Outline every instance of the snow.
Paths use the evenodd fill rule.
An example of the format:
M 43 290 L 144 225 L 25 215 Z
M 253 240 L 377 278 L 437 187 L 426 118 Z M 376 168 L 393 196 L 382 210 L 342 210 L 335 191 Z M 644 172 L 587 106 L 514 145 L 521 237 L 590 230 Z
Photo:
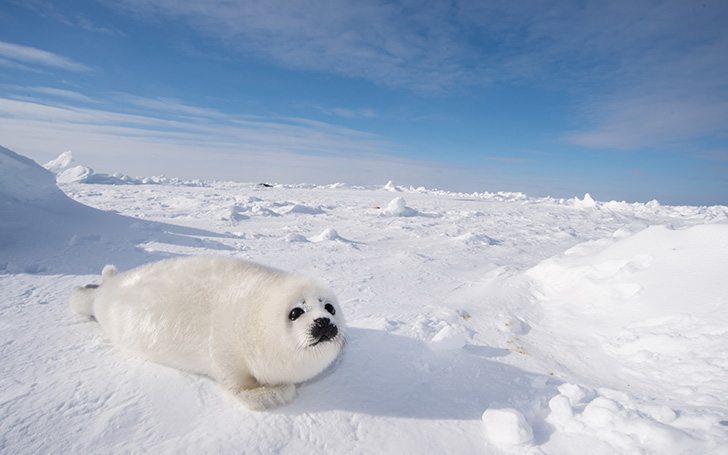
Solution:
M 436 350 L 452 350 L 459 349 L 465 346 L 467 342 L 465 332 L 461 327 L 449 325 L 443 328 L 434 336 L 430 342 L 431 347 Z
M 121 173 L 107 174 L 97 173 L 90 167 L 83 165 L 75 165 L 75 160 L 71 151 L 66 151 L 57 158 L 43 165 L 43 167 L 55 175 L 57 182 L 62 184 L 67 183 L 79 183 L 121 185 L 137 185 L 150 184 L 173 185 L 196 186 L 204 185 L 203 181 L 184 181 L 177 179 L 169 179 L 163 176 L 157 176 L 149 178 L 135 178 Z
M 382 211 L 382 215 L 386 216 L 401 217 L 408 217 L 417 215 L 417 211 L 407 206 L 404 198 L 400 197 L 397 197 L 390 201 L 387 207 Z
M 58 177 L 78 167 L 69 153 L 43 166 L 0 147 L 0 344 L 4 366 L 0 371 L 0 445 L 3 453 L 130 453 L 404 453 L 582 454 L 586 453 L 719 454 L 728 452 L 728 280 L 728 207 L 681 207 L 583 199 L 531 198 L 521 193 L 461 193 L 397 186 L 362 187 L 209 182 L 117 178 L 124 184 L 103 184 Z M 248 412 L 212 380 L 135 359 L 105 342 L 96 323 L 75 317 L 67 307 L 71 287 L 99 281 L 102 266 L 113 262 L 122 270 L 166 257 L 202 254 L 231 255 L 327 280 L 338 295 L 351 330 L 344 354 L 326 373 L 300 386 L 293 404 L 270 412 Z
M 523 415 L 517 409 L 492 409 L 488 408 L 484 413 L 482 417 L 486 436 L 491 442 L 498 446 L 503 447 L 518 445 L 522 445 L 529 442 L 533 439 L 533 430 Z

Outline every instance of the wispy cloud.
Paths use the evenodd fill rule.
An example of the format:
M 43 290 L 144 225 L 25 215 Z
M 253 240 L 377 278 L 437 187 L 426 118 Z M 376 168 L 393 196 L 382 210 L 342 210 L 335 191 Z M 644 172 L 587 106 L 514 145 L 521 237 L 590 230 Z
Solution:
M 116 98 L 122 102 L 148 110 L 169 114 L 207 118 L 218 118 L 227 117 L 227 115 L 217 110 L 188 105 L 178 100 L 166 98 L 154 98 L 144 97 L 123 93 L 116 93 Z
M 9 60 L 0 57 L 0 66 L 13 69 L 18 69 L 24 71 L 39 72 L 39 70 L 35 69 L 23 64 Z
M 46 51 L 34 48 L 5 42 L 0 42 L 0 56 L 15 62 L 23 62 L 20 64 L 36 65 L 61 69 L 76 72 L 80 72 L 91 71 L 91 68 L 83 64 L 76 62 L 69 58 Z
M 694 155 L 696 158 L 707 161 L 717 161 L 728 162 L 728 147 L 723 149 L 713 149 L 705 150 Z
M 381 115 L 373 109 L 367 108 L 352 109 L 350 108 L 342 108 L 338 107 L 334 108 L 317 107 L 317 109 L 325 114 L 350 119 L 368 119 L 381 117 Z
M 62 98 L 79 102 L 93 103 L 97 101 L 79 92 L 51 87 L 39 87 L 33 86 L 29 87 L 11 86 L 6 85 L 5 88 L 16 92 L 26 92 L 52 96 L 53 97 Z
M 5 0 L 15 5 L 32 11 L 39 16 L 47 18 L 66 25 L 70 27 L 78 27 L 91 32 L 112 35 L 123 35 L 123 33 L 110 27 L 100 26 L 95 23 L 84 14 L 67 10 L 75 7 L 72 5 L 55 3 L 48 0 Z
M 512 157 L 487 156 L 483 158 L 490 161 L 503 162 L 513 164 L 519 164 L 531 162 L 532 160 L 524 158 Z
M 284 0 L 231 2 L 218 0 L 197 3 L 186 1 L 171 0 L 162 3 L 139 0 L 119 0 L 114 2 L 120 9 L 137 16 L 151 18 L 165 17 L 186 22 L 200 32 L 218 38 L 239 52 L 292 69 L 329 73 L 360 79 L 367 79 L 383 85 L 407 87 L 417 90 L 440 90 L 444 87 L 451 87 L 461 80 L 460 73 L 465 70 L 458 64 L 465 50 L 457 35 L 452 17 L 455 12 L 447 3 L 436 1 L 410 5 L 399 3 L 362 2 L 353 0 L 309 2 L 292 2 Z
M 264 153 L 271 152 L 327 156 L 382 153 L 389 144 L 373 135 L 331 124 L 296 118 L 260 118 L 226 115 L 214 110 L 194 107 L 161 99 L 146 99 L 129 95 L 117 94 L 117 99 L 123 99 L 137 105 L 158 108 L 156 113 L 148 110 L 146 114 L 133 114 L 122 112 L 130 108 L 122 105 L 108 106 L 104 109 L 93 109 L 47 99 L 40 102 L 36 100 L 0 98 L 0 115 L 3 119 L 3 137 L 15 136 L 21 131 L 34 131 L 25 138 L 30 144 L 34 141 L 33 137 L 37 135 L 51 137 L 63 131 L 62 137 L 68 139 L 68 132 L 76 136 L 72 143 L 80 145 L 91 134 L 95 140 L 102 136 L 109 142 L 115 141 L 142 140 L 153 144 L 165 143 L 169 146 L 194 144 L 200 151 L 208 149 L 233 149 L 241 153 Z M 37 90 L 42 93 L 49 90 Z
M 515 82 L 573 92 L 584 116 L 573 120 L 580 128 L 565 135 L 567 141 L 585 147 L 634 148 L 723 131 L 716 118 L 724 118 L 728 97 L 728 58 L 728 35 L 723 31 L 728 20 L 728 4 L 720 0 L 708 0 L 698 3 L 670 0 L 655 3 L 626 1 L 598 2 L 546 2 L 527 0 L 513 4 L 475 0 L 393 2 L 329 1 L 297 2 L 270 0 L 265 2 L 213 0 L 202 2 L 179 0 L 152 2 L 144 0 L 109 0 L 116 7 L 138 17 L 182 21 L 202 33 L 217 38 L 241 54 L 292 69 L 333 74 L 421 92 L 439 93 L 469 86 L 481 86 Z M 328 110 L 329 114 L 350 118 L 367 118 L 369 112 L 341 108 Z
M 202 116 L 206 109 L 154 99 L 144 102 L 142 98 L 117 93 L 106 100 L 131 100 L 138 105 L 156 105 L 161 109 L 142 115 L 119 112 L 130 108 L 126 105 L 107 105 L 103 108 L 93 109 L 47 99 L 42 102 L 25 99 L 0 98 L 0 135 L 4 145 L 40 160 L 49 160 L 66 150 L 73 150 L 78 160 L 103 172 L 123 172 L 134 175 L 151 175 L 159 173 L 185 178 L 224 179 L 243 181 L 269 181 L 287 183 L 316 183 L 383 184 L 390 179 L 400 184 L 465 190 L 487 176 L 491 185 L 506 187 L 505 178 L 500 174 L 489 175 L 487 168 L 475 166 L 461 167 L 445 163 L 396 157 L 388 152 L 396 146 L 374 135 L 329 123 L 294 117 L 245 117 L 225 115 L 213 110 L 212 117 Z M 171 106 L 177 112 L 193 111 L 195 116 L 166 115 L 163 108 Z M 97 100 L 95 105 L 103 105 L 105 101 Z M 528 192 L 530 187 L 519 188 Z
M 162 17 L 185 22 L 200 32 L 218 38 L 236 50 L 286 67 L 366 79 L 378 84 L 424 90 L 452 89 L 462 84 L 483 84 L 498 80 L 557 82 L 568 84 L 604 81 L 615 83 L 615 78 L 627 76 L 637 67 L 646 68 L 663 59 L 678 59 L 693 52 L 694 45 L 707 37 L 700 29 L 717 30 L 727 11 L 720 1 L 706 0 L 710 7 L 694 11 L 695 5 L 676 0 L 663 1 L 656 5 L 629 1 L 548 3 L 532 0 L 509 4 L 471 0 L 448 2 L 425 0 L 385 2 L 363 2 L 354 0 L 299 2 L 271 0 L 265 2 L 213 0 L 198 2 L 179 0 L 152 2 L 144 0 L 109 0 L 120 9 L 136 16 L 158 20 Z
M 91 20 L 83 14 L 78 13 L 74 16 L 75 18 L 75 22 L 83 29 L 91 32 L 107 34 L 108 35 L 124 35 L 119 30 L 113 29 L 109 27 L 98 26 Z
M 728 85 L 726 77 L 728 73 L 728 37 L 724 30 L 728 15 L 728 5 L 723 2 L 709 1 L 694 3 L 665 1 L 654 5 L 630 2 L 604 2 L 577 11 L 573 28 L 560 44 L 546 49 L 546 55 L 556 52 L 581 59 L 589 66 L 574 73 L 575 92 L 580 94 L 579 116 L 574 115 L 574 123 L 581 124 L 579 128 L 564 135 L 566 141 L 576 145 L 593 148 L 630 150 L 646 147 L 660 148 L 703 137 L 719 137 L 728 132 Z M 542 39 L 557 31 L 557 23 L 547 20 L 535 28 Z
M 566 140 L 574 144 L 591 148 L 618 149 L 627 150 L 645 147 L 663 147 L 708 135 L 724 134 L 728 133 L 728 125 L 725 120 L 728 116 L 728 98 L 699 97 L 696 93 L 691 97 L 680 97 L 673 93 L 651 93 L 646 96 L 637 96 L 594 103 L 587 108 L 587 117 L 593 117 L 593 123 L 580 131 L 573 131 L 565 136 Z M 646 86 L 644 90 L 649 93 L 650 89 Z

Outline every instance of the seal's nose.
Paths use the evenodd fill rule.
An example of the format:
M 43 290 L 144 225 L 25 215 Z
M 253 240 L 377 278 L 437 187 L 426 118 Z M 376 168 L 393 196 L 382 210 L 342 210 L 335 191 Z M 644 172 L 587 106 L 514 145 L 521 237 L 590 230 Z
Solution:
M 311 329 L 311 334 L 313 338 L 320 341 L 324 341 L 329 340 L 335 337 L 338 333 L 338 329 L 336 325 L 332 324 L 329 318 L 323 317 L 314 320 L 314 324 Z

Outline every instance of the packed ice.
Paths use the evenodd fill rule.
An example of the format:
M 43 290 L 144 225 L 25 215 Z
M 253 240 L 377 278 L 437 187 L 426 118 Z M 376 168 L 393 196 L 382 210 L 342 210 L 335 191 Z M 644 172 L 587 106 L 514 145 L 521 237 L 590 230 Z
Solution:
M 3 453 L 299 453 L 723 454 L 728 447 L 728 206 L 696 207 L 594 200 L 589 194 L 571 199 L 533 198 L 521 193 L 458 193 L 388 184 L 375 186 L 246 183 L 133 178 L 118 174 L 98 174 L 66 153 L 43 166 L 8 149 L 0 148 L 0 344 L 4 358 L 0 376 L 0 429 Z M 68 311 L 68 294 L 74 286 L 99 282 L 102 267 L 111 262 L 123 270 L 163 258 L 202 254 L 234 256 L 321 278 L 335 289 L 350 327 L 344 355 L 320 377 L 299 387 L 297 401 L 270 413 L 245 410 L 208 379 L 135 359 L 105 343 L 99 328 Z

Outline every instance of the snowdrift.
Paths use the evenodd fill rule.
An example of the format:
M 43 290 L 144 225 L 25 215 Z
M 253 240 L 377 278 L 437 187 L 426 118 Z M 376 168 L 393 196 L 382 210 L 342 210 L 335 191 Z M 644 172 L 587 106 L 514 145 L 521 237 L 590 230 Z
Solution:
M 192 234 L 207 237 L 220 237 L 218 234 L 161 223 L 147 222 L 91 208 L 69 198 L 57 187 L 55 175 L 34 162 L 4 147 L 0 148 L 0 272 L 13 273 L 97 273 L 106 263 L 115 262 L 125 267 L 161 257 L 139 249 L 139 245 L 150 239 L 163 240 L 170 243 L 188 244 L 192 240 L 185 236 Z M 65 168 L 56 161 L 55 170 Z
M 145 185 L 152 184 L 167 185 L 190 186 L 204 186 L 205 184 L 201 180 L 185 181 L 175 178 L 171 179 L 163 176 L 158 176 L 146 178 L 140 178 L 132 177 L 122 173 L 106 174 L 96 172 L 88 166 L 84 165 L 76 165 L 75 160 L 71 151 L 66 151 L 57 158 L 43 165 L 43 167 L 54 174 L 57 182 L 61 184 L 74 183 L 99 184 L 120 185 Z
M 728 207 L 680 207 L 595 201 L 587 195 L 569 200 L 529 197 L 520 193 L 456 193 L 420 188 L 297 185 L 260 186 L 252 183 L 208 182 L 204 185 L 105 185 L 76 181 L 56 184 L 53 173 L 8 150 L 0 148 L 0 315 L 3 367 L 0 371 L 0 430 L 3 450 L 9 453 L 323 453 L 664 454 L 722 454 L 728 451 L 728 292 Z M 300 386 L 296 402 L 271 413 L 247 412 L 210 380 L 139 360 L 106 344 L 94 322 L 79 319 L 66 308 L 70 288 L 96 280 L 103 264 L 115 263 L 123 270 L 163 257 L 195 254 L 231 255 L 323 278 L 336 290 L 351 331 L 344 355 L 324 375 Z M 71 169 L 63 159 L 50 169 Z

